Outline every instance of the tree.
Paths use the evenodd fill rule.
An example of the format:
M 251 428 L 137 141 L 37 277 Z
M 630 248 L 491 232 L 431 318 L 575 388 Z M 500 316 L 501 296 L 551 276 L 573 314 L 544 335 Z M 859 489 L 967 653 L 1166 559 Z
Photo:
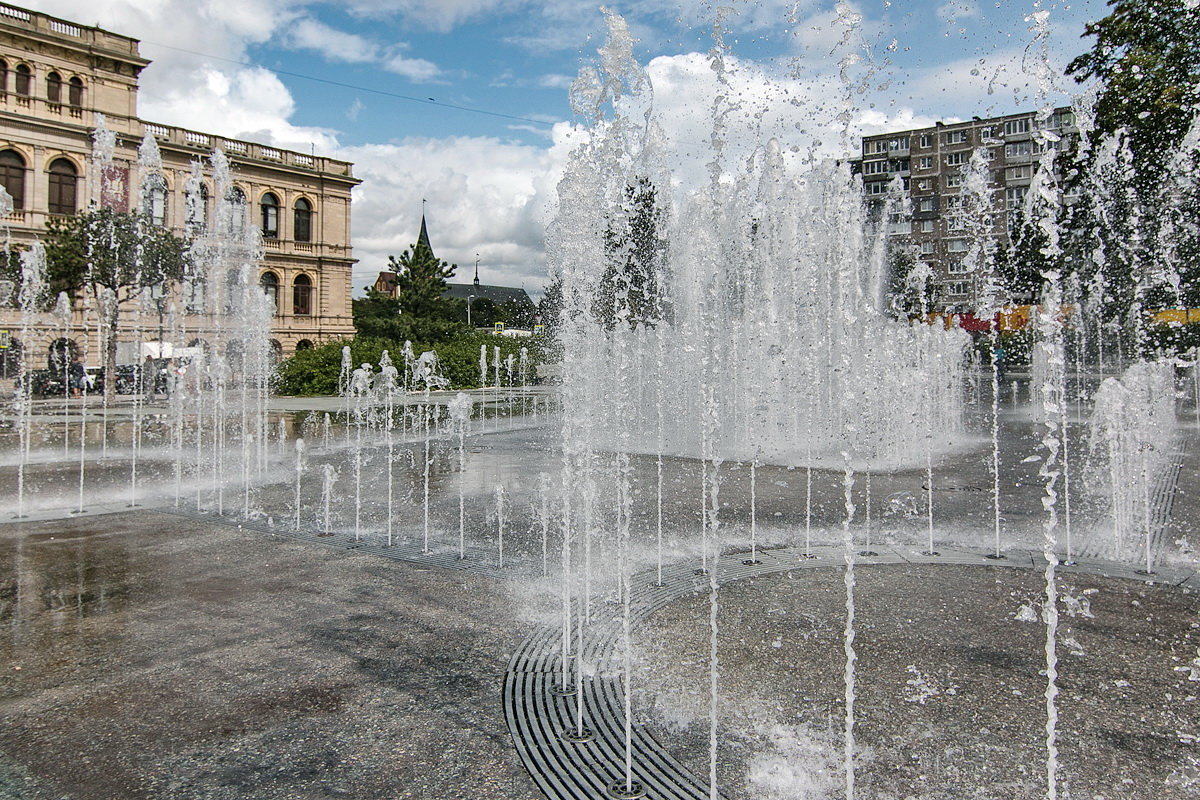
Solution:
M 423 317 L 400 313 L 400 300 L 367 287 L 365 297 L 352 299 L 352 310 L 356 332 L 361 337 L 384 339 L 402 342 L 406 340 L 432 342 L 439 342 L 454 338 L 465 332 L 465 325 L 456 318 Z
M 645 176 L 635 179 L 625 186 L 625 198 L 619 213 L 611 218 L 605 234 L 607 265 L 599 284 L 595 305 L 596 316 L 610 328 L 618 319 L 633 327 L 657 322 L 665 317 L 662 280 L 666 262 L 667 242 L 660 234 L 664 219 L 664 212 L 657 198 L 657 187 Z
M 167 286 L 182 279 L 189 261 L 189 242 L 152 223 L 147 215 L 101 208 L 70 217 L 52 218 L 48 221 L 45 243 L 47 260 L 47 278 L 51 296 L 63 290 L 74 298 L 81 291 L 91 293 L 102 322 L 103 352 L 107 375 L 116 375 L 117 332 L 120 309 L 147 288 Z M 115 380 L 105 381 L 105 393 L 110 397 L 115 390 Z
M 398 258 L 389 255 L 389 266 L 396 274 L 397 299 L 403 313 L 417 317 L 446 319 L 453 316 L 453 308 L 443 297 L 447 280 L 455 275 L 456 266 L 437 258 L 425 242 L 419 241 Z
M 1084 36 L 1096 37 L 1091 50 L 1075 58 L 1065 71 L 1081 82 L 1097 78 L 1102 85 L 1096 108 L 1096 123 L 1100 132 L 1111 135 L 1123 128 L 1129 130 L 1137 163 L 1148 165 L 1181 142 L 1193 120 L 1200 96 L 1200 6 L 1193 0 L 1109 0 L 1110 14 L 1086 26 Z

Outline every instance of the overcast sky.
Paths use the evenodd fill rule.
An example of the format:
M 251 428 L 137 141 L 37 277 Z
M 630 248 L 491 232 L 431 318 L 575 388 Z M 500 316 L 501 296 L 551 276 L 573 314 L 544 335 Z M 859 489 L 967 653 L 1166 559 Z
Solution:
M 140 114 L 143 119 L 349 159 L 363 183 L 354 193 L 355 293 L 416 238 L 423 199 L 437 255 L 459 264 L 459 280 L 469 280 L 478 253 L 482 281 L 540 290 L 545 269 L 541 233 L 553 210 L 555 184 L 571 143 L 572 118 L 567 89 L 582 65 L 594 64 L 606 25 L 596 0 L 91 0 L 86 6 L 77 0 L 26 0 L 32 9 L 139 38 L 143 55 L 154 61 L 141 77 Z M 707 137 L 706 113 L 715 79 L 703 54 L 710 50 L 717 6 L 734 9 L 724 22 L 747 136 L 753 127 L 838 150 L 840 141 L 822 141 L 831 127 L 835 99 L 846 95 L 837 65 L 846 53 L 857 53 L 852 129 L 866 133 L 1034 108 L 1042 102 L 1029 63 L 1031 13 L 1049 11 L 1050 59 L 1061 75 L 1050 89 L 1052 101 L 1065 102 L 1071 86 L 1060 69 L 1091 42 L 1080 38 L 1084 23 L 1106 13 L 1102 0 L 861 0 L 839 4 L 834 0 L 614 0 L 602 4 L 625 16 L 638 43 L 636 54 L 653 79 L 655 100 L 679 142 Z M 854 36 L 845 40 L 851 14 Z

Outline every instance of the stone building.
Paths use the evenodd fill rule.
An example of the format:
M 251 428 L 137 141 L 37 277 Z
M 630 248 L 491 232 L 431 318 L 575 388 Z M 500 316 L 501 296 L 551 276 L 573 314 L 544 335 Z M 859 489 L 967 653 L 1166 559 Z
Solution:
M 11 241 L 20 248 L 44 233 L 47 219 L 81 212 L 94 203 L 124 211 L 136 209 L 139 203 L 138 147 L 146 135 L 156 139 L 163 162 L 161 185 L 153 190 L 149 211 L 153 221 L 180 233 L 213 209 L 212 182 L 208 159 L 215 149 L 224 152 L 231 163 L 235 193 L 244 198 L 249 223 L 261 229 L 264 251 L 259 280 L 278 308 L 271 331 L 277 352 L 283 356 L 328 340 L 353 336 L 351 309 L 351 190 L 358 182 L 347 162 L 140 120 L 137 107 L 138 77 L 150 62 L 139 54 L 138 40 L 94 27 L 89 27 L 0 3 L 0 182 L 13 198 L 14 210 L 5 220 Z M 81 307 L 66 343 L 62 331 L 34 330 L 28 342 L 16 342 L 14 299 L 9 298 L 0 312 L 0 343 L 10 342 L 5 367 L 13 361 L 11 354 L 21 345 L 31 354 L 31 368 L 41 367 L 51 347 L 78 349 L 93 364 L 95 342 L 87 341 Z M 98 115 L 117 138 L 112 167 L 104 176 L 105 196 L 97 198 L 99 177 L 89 162 Z M 195 163 L 201 164 L 205 208 L 188 213 L 183 194 Z

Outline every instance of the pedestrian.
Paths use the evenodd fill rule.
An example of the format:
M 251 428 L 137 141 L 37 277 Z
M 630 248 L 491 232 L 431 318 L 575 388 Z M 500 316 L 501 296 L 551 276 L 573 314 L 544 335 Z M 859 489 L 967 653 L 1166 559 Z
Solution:
M 78 356 L 73 358 L 68 370 L 68 382 L 72 397 L 80 397 L 86 384 L 86 371 Z

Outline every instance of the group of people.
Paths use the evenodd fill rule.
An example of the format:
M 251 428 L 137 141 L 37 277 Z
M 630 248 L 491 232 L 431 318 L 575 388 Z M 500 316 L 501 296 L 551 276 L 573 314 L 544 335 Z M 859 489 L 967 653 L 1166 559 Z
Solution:
M 169 397 L 174 378 L 181 376 L 186 372 L 186 367 L 170 358 L 157 359 L 147 354 L 143 363 L 134 367 L 133 380 L 129 391 L 143 394 L 147 402 L 155 400 L 160 396 Z M 67 370 L 68 387 L 72 397 L 81 397 L 84 393 L 93 391 L 96 387 L 96 378 L 86 370 L 79 357 L 74 357 Z M 118 392 L 124 388 L 118 385 Z

